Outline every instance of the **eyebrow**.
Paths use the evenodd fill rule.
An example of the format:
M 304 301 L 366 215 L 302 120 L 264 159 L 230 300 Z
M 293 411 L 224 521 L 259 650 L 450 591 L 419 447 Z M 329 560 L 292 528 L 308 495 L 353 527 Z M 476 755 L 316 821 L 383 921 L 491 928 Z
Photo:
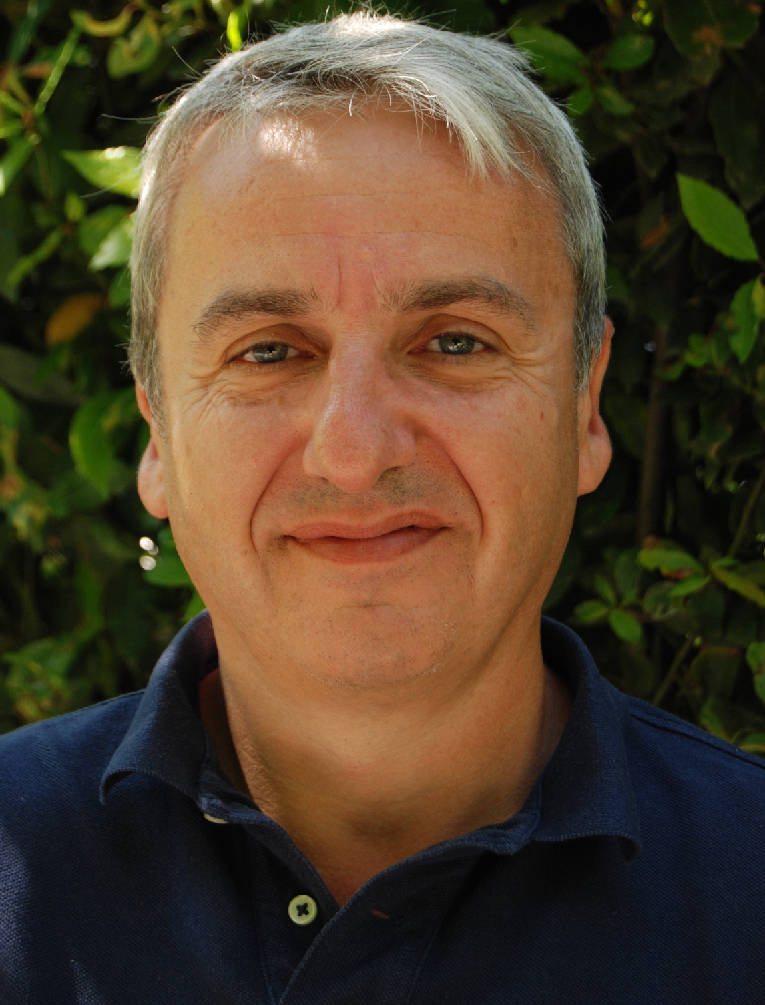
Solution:
M 528 328 L 533 326 L 533 311 L 527 299 L 501 281 L 487 277 L 463 277 L 444 280 L 427 280 L 409 287 L 402 293 L 389 293 L 383 300 L 384 307 L 391 312 L 412 313 L 442 309 L 459 303 L 470 302 L 486 308 L 494 313 L 516 315 Z M 308 293 L 295 289 L 266 289 L 258 291 L 229 291 L 214 299 L 203 311 L 192 328 L 200 343 L 209 343 L 226 324 L 243 320 L 256 315 L 287 317 L 302 316 L 321 306 L 321 300 L 314 290 Z
M 200 342 L 206 343 L 212 340 L 219 330 L 228 323 L 244 320 L 252 315 L 268 315 L 284 317 L 292 317 L 306 314 L 320 303 L 318 296 L 314 292 L 308 293 L 290 289 L 267 289 L 260 291 L 237 291 L 224 293 L 211 302 L 203 311 L 193 326 L 193 330 Z
M 408 313 L 445 308 L 463 302 L 471 302 L 486 308 L 497 314 L 512 314 L 518 316 L 528 327 L 532 326 L 534 312 L 528 300 L 503 282 L 489 277 L 465 277 L 445 280 L 428 280 L 411 287 L 403 296 L 396 294 L 387 298 L 386 305 L 389 309 Z

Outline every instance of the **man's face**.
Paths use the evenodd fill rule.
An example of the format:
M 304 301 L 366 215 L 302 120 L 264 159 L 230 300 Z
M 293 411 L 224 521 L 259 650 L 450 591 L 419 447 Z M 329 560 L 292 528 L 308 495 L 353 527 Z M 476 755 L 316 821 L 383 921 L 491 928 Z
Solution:
M 589 461 L 590 407 L 582 409 L 574 392 L 573 281 L 550 196 L 522 179 L 469 180 L 461 155 L 442 128 L 419 128 L 411 114 L 391 111 L 364 116 L 271 122 L 238 138 L 212 127 L 197 144 L 175 204 L 158 328 L 166 433 L 154 437 L 155 463 L 145 463 L 139 486 L 150 511 L 169 515 L 180 555 L 212 615 L 221 654 L 237 651 L 258 666 L 354 686 L 375 687 L 479 665 L 534 628 L 565 545 L 578 489 L 595 487 L 605 468 Z

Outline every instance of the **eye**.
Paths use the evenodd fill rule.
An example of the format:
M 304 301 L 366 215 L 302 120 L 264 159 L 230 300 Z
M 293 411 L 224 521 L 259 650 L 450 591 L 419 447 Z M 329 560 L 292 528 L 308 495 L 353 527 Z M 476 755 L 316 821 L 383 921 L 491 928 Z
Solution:
M 486 349 L 485 345 L 474 337 L 464 334 L 458 333 L 454 334 L 446 334 L 432 339 L 426 347 L 430 351 L 450 355 L 465 355 L 478 353 Z
M 244 361 L 262 364 L 276 363 L 299 356 L 298 350 L 288 344 L 279 342 L 262 342 L 252 346 L 239 358 Z

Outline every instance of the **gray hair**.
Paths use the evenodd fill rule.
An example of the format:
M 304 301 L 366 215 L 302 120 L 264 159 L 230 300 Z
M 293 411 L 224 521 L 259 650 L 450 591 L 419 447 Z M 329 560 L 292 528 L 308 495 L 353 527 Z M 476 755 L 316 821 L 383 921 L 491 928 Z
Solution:
M 492 169 L 507 177 L 514 171 L 550 189 L 559 207 L 562 236 L 574 275 L 576 303 L 574 321 L 577 392 L 585 389 L 601 343 L 605 305 L 605 275 L 603 229 L 598 200 L 581 146 L 565 114 L 528 78 L 529 64 L 519 49 L 495 39 L 457 34 L 393 16 L 362 11 L 319 23 L 297 26 L 224 57 L 177 99 L 150 135 L 145 148 L 140 202 L 136 213 L 131 268 L 132 275 L 130 364 L 137 382 L 143 386 L 156 417 L 161 420 L 157 338 L 157 319 L 172 206 L 190 150 L 208 127 L 219 121 L 227 128 L 238 128 L 275 114 L 300 115 L 382 100 L 412 111 L 420 121 L 443 122 L 460 147 L 469 169 L 483 177 Z

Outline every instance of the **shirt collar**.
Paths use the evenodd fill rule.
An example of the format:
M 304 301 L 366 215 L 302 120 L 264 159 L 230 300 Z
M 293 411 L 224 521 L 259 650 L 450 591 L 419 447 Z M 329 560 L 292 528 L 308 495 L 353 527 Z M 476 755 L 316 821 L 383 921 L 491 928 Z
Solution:
M 101 781 L 101 801 L 105 802 L 111 787 L 122 778 L 136 772 L 151 775 L 176 788 L 197 802 L 200 770 L 209 752 L 207 735 L 198 713 L 198 686 L 200 681 L 218 666 L 217 650 L 210 615 L 205 611 L 193 619 L 181 630 L 161 656 L 142 695 L 130 727 L 111 758 Z
M 625 735 L 631 716 L 628 699 L 600 675 L 589 651 L 579 637 L 564 625 L 548 618 L 542 618 L 542 649 L 545 663 L 567 680 L 575 696 L 569 717 L 558 745 L 541 778 L 543 793 L 540 823 L 534 835 L 536 841 L 558 841 L 597 835 L 611 835 L 618 838 L 625 857 L 629 862 L 640 852 L 640 835 L 636 802 L 625 747 Z
M 587 648 L 574 632 L 549 618 L 542 618 L 542 646 L 545 663 L 567 681 L 575 695 L 569 718 L 557 747 L 520 814 L 503 825 L 480 829 L 481 843 L 500 851 L 506 834 L 507 851 L 518 850 L 518 817 L 533 818 L 533 826 L 524 826 L 525 840 L 553 842 L 600 835 L 616 836 L 628 862 L 640 851 L 638 819 L 623 737 L 630 714 L 627 699 L 601 677 Z M 248 802 L 251 813 L 256 808 L 221 776 L 211 743 L 198 715 L 197 684 L 219 664 L 210 615 L 204 611 L 182 629 L 157 663 L 128 730 L 108 764 L 101 781 L 101 798 L 104 803 L 114 783 L 135 772 L 152 775 L 188 796 L 207 813 L 211 805 L 238 804 L 239 816 Z

